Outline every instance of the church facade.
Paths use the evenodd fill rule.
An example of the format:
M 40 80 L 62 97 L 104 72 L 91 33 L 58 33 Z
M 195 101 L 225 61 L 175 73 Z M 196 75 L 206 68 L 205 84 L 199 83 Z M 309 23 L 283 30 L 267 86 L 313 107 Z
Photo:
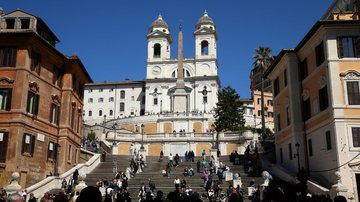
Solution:
M 146 79 L 142 81 L 107 82 L 86 84 L 84 92 L 84 119 L 85 123 L 90 125 L 103 123 L 115 119 L 125 119 L 156 114 L 166 115 L 173 114 L 206 114 L 212 117 L 214 108 L 217 102 L 217 93 L 220 87 L 220 82 L 218 77 L 217 50 L 216 46 L 217 40 L 217 35 L 216 26 L 206 11 L 196 24 L 194 32 L 195 52 L 195 56 L 191 58 L 170 58 L 172 39 L 170 29 L 160 14 L 148 29 L 147 38 L 148 43 L 147 48 L 148 52 L 146 70 Z M 178 83 L 180 74 L 182 76 L 181 80 L 182 96 L 178 95 L 174 96 L 175 91 L 179 92 Z M 183 123 L 180 128 L 193 131 L 193 127 L 185 126 Z M 180 64 L 183 70 L 178 74 Z M 182 54 L 183 50 L 178 50 L 178 55 Z M 164 130 L 158 130 L 158 132 L 164 132 Z M 209 130 L 207 126 L 204 130 Z M 198 132 L 204 132 L 202 129 Z

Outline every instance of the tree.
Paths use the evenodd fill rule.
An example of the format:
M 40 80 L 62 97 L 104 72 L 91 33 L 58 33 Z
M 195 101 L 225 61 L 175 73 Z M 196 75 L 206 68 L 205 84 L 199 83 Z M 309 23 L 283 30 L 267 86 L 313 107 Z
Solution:
M 217 105 L 215 109 L 215 114 L 214 116 L 216 120 L 215 125 L 215 130 L 219 132 L 222 131 L 238 131 L 242 129 L 243 129 L 245 121 L 243 117 L 244 112 L 242 108 L 242 105 L 240 101 L 239 96 L 234 89 L 229 86 L 220 90 L 218 94 L 218 101 L 216 105 Z
M 261 78 L 261 103 L 262 131 L 262 136 L 264 139 L 266 135 L 265 122 L 265 118 L 264 93 L 264 81 L 263 74 L 266 69 L 270 66 L 274 58 L 271 56 L 270 52 L 272 51 L 269 47 L 265 47 L 259 46 L 255 51 L 256 53 L 251 57 L 255 60 L 253 64 L 255 68 L 260 68 L 262 80 Z

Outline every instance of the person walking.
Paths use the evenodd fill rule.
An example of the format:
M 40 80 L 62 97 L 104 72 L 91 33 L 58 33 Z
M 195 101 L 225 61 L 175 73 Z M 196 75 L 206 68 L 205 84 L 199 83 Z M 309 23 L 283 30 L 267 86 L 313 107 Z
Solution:
M 163 150 L 160 151 L 159 162 L 161 162 L 163 158 Z
M 170 177 L 171 171 L 171 167 L 170 162 L 166 165 L 166 174 L 169 179 Z
M 184 159 L 186 163 L 189 159 L 188 152 L 188 151 L 186 151 L 184 155 Z
M 200 169 L 201 165 L 200 159 L 199 158 L 196 164 L 197 172 L 200 173 Z
M 154 196 L 155 191 L 156 187 L 154 182 L 149 178 L 149 188 L 152 196 Z
M 205 149 L 203 149 L 202 153 L 202 157 L 204 161 L 206 157 L 206 153 Z
M 172 153 L 170 153 L 169 158 L 170 167 L 171 166 L 173 166 L 173 161 L 174 157 L 173 157 Z
M 174 158 L 175 165 L 173 166 L 177 167 L 179 162 L 180 157 L 179 156 L 177 153 Z
M 179 190 L 181 182 L 179 178 L 177 177 L 176 176 L 174 180 L 175 190 Z

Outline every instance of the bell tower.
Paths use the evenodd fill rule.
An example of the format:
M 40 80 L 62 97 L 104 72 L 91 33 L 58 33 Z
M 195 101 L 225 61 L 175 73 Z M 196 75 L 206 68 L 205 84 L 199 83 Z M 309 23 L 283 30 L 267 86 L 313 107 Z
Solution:
M 152 23 L 148 30 L 147 38 L 148 42 L 148 54 L 147 61 L 150 62 L 156 61 L 169 60 L 170 58 L 170 46 L 172 42 L 172 39 L 170 34 L 170 30 L 167 24 L 163 19 L 160 13 L 158 17 L 153 23 Z
M 213 21 L 209 16 L 206 10 L 203 15 L 198 21 L 195 27 L 194 35 L 195 37 L 195 58 L 198 59 L 216 59 L 217 57 L 217 47 L 216 49 L 217 41 L 217 34 L 216 27 Z

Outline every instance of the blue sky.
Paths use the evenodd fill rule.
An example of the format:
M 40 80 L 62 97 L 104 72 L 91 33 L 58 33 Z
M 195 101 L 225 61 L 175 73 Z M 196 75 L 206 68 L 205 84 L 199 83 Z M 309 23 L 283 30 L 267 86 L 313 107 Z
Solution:
M 234 0 L 217 1 L 213 0 L 105 0 L 67 0 L 55 1 L 33 0 L 3 0 L 0 5 L 7 13 L 18 8 L 42 18 L 54 32 L 61 41 L 56 47 L 66 55 L 78 55 L 86 67 L 94 82 L 111 81 L 122 81 L 127 78 L 131 80 L 144 80 L 146 72 L 147 42 L 146 37 L 147 29 L 160 12 L 172 31 L 173 43 L 171 47 L 171 54 L 173 58 L 177 58 L 177 34 L 180 20 L 183 26 L 184 42 L 184 57 L 194 57 L 194 41 L 193 32 L 197 21 L 206 9 L 216 24 L 219 36 L 218 41 L 218 59 L 219 67 L 218 71 L 222 87 L 229 85 L 237 90 L 238 94 L 243 98 L 250 97 L 249 84 L 249 76 L 253 61 L 251 58 L 254 53 L 254 49 L 261 45 L 271 47 L 275 56 L 283 48 L 291 48 L 296 46 L 317 20 L 319 20 L 333 0 L 260 0 L 256 1 Z

